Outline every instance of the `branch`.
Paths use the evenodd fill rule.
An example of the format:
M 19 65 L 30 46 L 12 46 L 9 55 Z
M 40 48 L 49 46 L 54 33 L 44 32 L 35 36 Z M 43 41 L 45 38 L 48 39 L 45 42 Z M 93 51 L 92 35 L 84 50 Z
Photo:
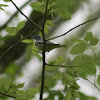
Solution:
M 9 23 L 9 21 L 10 23 L 15 16 L 16 18 L 16 16 L 19 11 L 16 11 L 8 20 L 5 24 L 0 27 L 0 31 L 4 29 L 5 27 L 6 29 L 6 27 Z M 24 8 L 28 3 L 32 1 L 33 0 L 30 0 L 28 1 L 19 8 L 20 10 Z
M 1 94 L 9 97 L 16 98 L 15 96 L 12 96 L 8 94 L 1 92 L 0 93 Z
M 16 45 L 20 42 L 21 42 L 22 39 L 20 39 L 20 40 L 15 43 L 15 44 L 11 46 L 5 51 L 4 52 L 0 57 L 1 60 L 3 56 Z
M 92 19 L 91 19 L 87 21 L 76 26 L 72 28 L 65 33 L 61 35 L 48 39 L 46 41 L 55 39 L 59 37 L 61 37 L 67 34 L 77 28 L 85 24 L 98 19 L 99 17 L 100 19 L 100 16 L 97 17 Z
M 42 100 L 43 98 L 44 85 L 45 75 L 45 47 L 46 49 L 45 44 L 46 42 L 44 33 L 45 23 L 46 19 L 47 11 L 49 0 L 47 0 L 46 5 L 44 16 L 43 23 L 42 31 L 43 43 L 43 52 L 42 56 L 43 62 L 42 75 L 41 85 L 40 96 L 39 100 Z
M 10 0 L 12 3 L 21 14 L 27 19 L 36 27 L 41 31 L 43 30 L 29 18 L 22 12 L 12 0 Z
M 9 91 L 12 87 L 11 85 L 9 88 L 5 93 L 8 93 Z M 4 95 L 0 96 L 1 99 L 2 97 L 6 95 L 2 94 Z
M 100 89 L 88 79 L 84 79 L 86 80 L 90 83 L 100 92 Z
M 22 41 L 24 39 L 30 36 L 31 35 L 32 35 L 36 28 L 31 32 L 31 33 L 26 36 L 22 38 L 21 39 L 11 46 L 5 51 L 4 52 L 0 57 L 1 60 L 3 56 L 16 45 Z M 40 24 L 42 21 L 39 23 Z

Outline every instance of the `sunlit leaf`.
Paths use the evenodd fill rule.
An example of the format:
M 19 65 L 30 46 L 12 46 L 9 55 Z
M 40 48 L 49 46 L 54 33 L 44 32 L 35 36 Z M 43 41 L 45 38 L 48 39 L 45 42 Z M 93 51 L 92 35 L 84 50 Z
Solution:
M 25 39 L 20 42 L 27 43 L 32 43 L 34 42 L 30 39 Z
M 43 4 L 40 2 L 33 2 L 29 5 L 34 9 L 32 10 L 35 10 L 39 12 L 43 12 Z
M 70 54 L 74 54 L 72 55 L 78 54 L 82 54 L 85 50 L 87 46 L 87 44 L 83 42 L 80 42 L 78 43 L 74 46 L 72 48 L 70 52 Z
M 22 29 L 25 25 L 25 21 L 22 21 L 18 23 L 17 27 L 16 27 L 18 31 Z
M 2 1 L 9 2 L 10 2 L 10 0 L 4 0 Z
M 93 38 L 92 40 L 91 38 L 90 45 L 92 45 L 93 46 L 97 44 L 99 40 L 97 38 Z
M 84 54 L 82 55 L 76 56 L 73 61 L 74 65 L 79 66 L 81 66 L 89 64 L 94 60 L 89 56 Z
M 46 23 L 51 26 L 55 26 L 54 25 L 52 20 L 47 20 Z
M 95 37 L 93 36 L 92 32 L 88 32 L 85 36 L 84 40 L 88 41 L 90 44 L 91 45 L 93 46 L 97 44 L 99 40 Z
M 88 100 L 98 100 L 98 99 L 94 97 L 89 97 L 88 95 Z
M 84 94 L 80 92 L 79 91 L 80 96 L 80 100 L 88 100 L 88 97 Z
M 92 32 L 88 32 L 85 36 L 84 40 L 89 41 L 94 38 L 93 37 L 93 36 Z
M 0 7 L 8 7 L 8 5 L 2 4 L 0 4 Z
M 18 89 L 19 88 L 22 88 L 24 85 L 24 83 L 21 83 L 17 84 Z
M 71 100 L 72 96 L 71 92 L 68 90 L 65 97 L 65 100 Z
M 7 27 L 6 30 L 9 34 L 7 35 L 14 36 L 15 36 L 17 32 L 16 27 Z

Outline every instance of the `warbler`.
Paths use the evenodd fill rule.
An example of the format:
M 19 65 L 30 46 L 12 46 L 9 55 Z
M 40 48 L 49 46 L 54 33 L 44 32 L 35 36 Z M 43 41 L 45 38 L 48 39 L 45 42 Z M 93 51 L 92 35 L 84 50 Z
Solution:
M 36 48 L 40 50 L 41 52 L 43 49 L 43 40 L 39 35 L 36 35 L 32 36 L 33 41 L 34 41 Z M 55 44 L 49 41 L 46 41 L 45 47 L 46 45 L 45 51 L 48 52 L 52 50 L 53 49 L 61 47 L 66 47 L 66 45 Z

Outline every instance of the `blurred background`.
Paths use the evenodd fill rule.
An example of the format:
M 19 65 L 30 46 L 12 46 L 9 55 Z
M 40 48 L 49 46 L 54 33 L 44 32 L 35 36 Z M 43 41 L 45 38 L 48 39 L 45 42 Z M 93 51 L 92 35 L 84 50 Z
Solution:
M 40 86 L 40 81 L 42 66 L 42 61 L 41 54 L 34 54 L 30 49 L 32 48 L 32 44 L 27 44 L 20 42 L 18 42 L 22 36 L 24 37 L 31 33 L 35 28 L 32 25 L 26 18 L 19 13 L 17 11 L 15 7 L 9 2 L 5 2 L 1 0 L 0 4 L 6 4 L 10 6 L 4 8 L 5 11 L 0 10 L 0 56 L 2 56 L 0 60 L 0 76 L 3 76 L 8 75 L 13 80 L 17 82 L 15 83 L 23 82 L 21 83 L 25 82 L 23 90 L 24 89 L 28 89 L 32 87 L 38 87 L 39 84 Z M 79 24 L 80 24 L 87 20 L 100 16 L 100 0 L 76 0 L 78 1 L 72 0 L 68 0 L 68 3 L 66 7 L 69 11 L 71 16 L 71 19 L 70 16 L 65 20 L 60 17 L 55 17 L 54 21 L 52 22 L 56 25 L 54 26 L 49 28 L 49 34 L 46 34 L 46 38 L 51 38 L 55 36 L 60 35 Z M 81 39 L 88 32 L 93 32 L 94 36 L 100 37 L 99 33 L 100 31 L 100 19 L 99 18 L 98 20 L 91 22 L 80 27 L 74 30 L 68 34 L 62 37 L 52 40 L 53 43 L 65 44 L 68 47 L 66 49 L 64 48 L 55 49 L 49 52 L 46 56 L 46 62 L 49 62 L 51 59 L 54 60 L 59 56 L 62 55 L 67 62 L 70 63 L 70 62 L 73 58 L 74 57 L 69 54 L 69 52 L 73 44 L 72 39 Z M 39 22 L 43 19 L 43 15 L 40 13 L 35 11 L 29 6 L 30 2 L 34 1 L 36 0 L 14 0 L 15 4 L 20 8 L 23 13 L 29 17 L 36 23 L 40 23 L 40 27 L 43 24 Z M 80 91 L 90 96 L 94 96 L 100 100 L 100 91 L 94 88 L 95 87 L 85 80 L 81 78 L 76 82 L 78 83 L 80 87 Z M 26 24 L 24 28 L 15 36 L 10 36 L 5 30 L 6 26 L 12 27 L 16 26 L 19 22 L 23 20 L 25 20 Z M 63 86 L 59 80 L 55 88 L 58 89 L 63 89 Z M 31 36 L 40 32 L 36 29 L 34 33 L 28 37 L 26 38 L 31 40 Z M 94 80 L 94 76 L 89 76 L 89 78 L 92 82 Z M 99 48 L 96 52 L 100 53 Z M 50 19 L 50 16 L 48 16 L 48 19 Z M 6 51 L 8 52 L 4 53 L 5 51 Z M 4 55 L 2 57 L 3 52 Z M 10 46 L 14 45 L 13 47 Z

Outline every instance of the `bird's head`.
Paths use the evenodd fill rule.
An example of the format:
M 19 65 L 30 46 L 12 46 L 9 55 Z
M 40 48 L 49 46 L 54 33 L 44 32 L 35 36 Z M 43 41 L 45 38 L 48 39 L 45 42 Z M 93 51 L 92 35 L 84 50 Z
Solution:
M 34 42 L 39 41 L 43 40 L 42 39 L 39 35 L 36 35 L 32 36 L 32 38 Z

